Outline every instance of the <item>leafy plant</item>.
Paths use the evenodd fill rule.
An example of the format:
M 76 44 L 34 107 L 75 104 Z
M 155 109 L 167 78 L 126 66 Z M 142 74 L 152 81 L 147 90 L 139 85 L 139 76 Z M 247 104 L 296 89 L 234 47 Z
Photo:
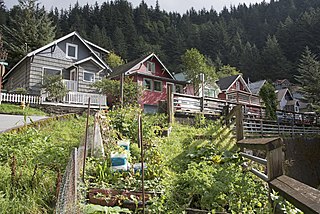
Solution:
M 44 77 L 44 82 L 42 86 L 43 89 L 44 87 L 45 92 L 48 93 L 48 99 L 58 102 L 59 101 L 67 94 L 68 90 L 65 85 L 62 81 L 62 77 L 59 75 L 49 75 Z
M 129 209 L 125 208 L 117 207 L 119 206 L 113 207 L 109 207 L 97 205 L 89 204 L 85 206 L 84 211 L 85 214 L 104 214 L 102 213 L 109 214 L 119 214 L 128 213 L 132 213 Z

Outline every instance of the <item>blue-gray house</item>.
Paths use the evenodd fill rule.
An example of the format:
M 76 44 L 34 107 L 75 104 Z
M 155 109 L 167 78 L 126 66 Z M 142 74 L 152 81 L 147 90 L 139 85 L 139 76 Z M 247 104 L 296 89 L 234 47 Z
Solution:
M 4 88 L 8 91 L 13 91 L 17 88 L 25 88 L 29 94 L 41 96 L 44 100 L 45 96 L 41 87 L 45 75 L 61 75 L 66 86 L 69 91 L 67 95 L 63 99 L 63 103 L 76 104 L 85 104 L 88 102 L 88 98 L 91 97 L 92 104 L 105 105 L 105 97 L 98 93 L 95 89 L 91 87 L 92 83 L 98 81 L 107 76 L 107 75 L 111 70 L 104 60 L 109 51 L 106 50 L 90 42 L 85 40 L 76 32 L 73 32 L 56 40 L 40 48 L 29 53 L 15 65 L 12 69 L 8 71 L 4 77 Z

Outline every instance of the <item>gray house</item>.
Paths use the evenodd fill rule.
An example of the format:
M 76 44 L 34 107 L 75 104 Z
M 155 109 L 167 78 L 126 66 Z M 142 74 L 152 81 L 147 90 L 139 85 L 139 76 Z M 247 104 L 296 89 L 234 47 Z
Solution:
M 76 104 L 85 104 L 88 102 L 88 98 L 91 97 L 91 102 L 94 104 L 106 104 L 104 97 L 98 93 L 95 89 L 91 87 L 92 83 L 100 80 L 104 77 L 111 71 L 109 67 L 103 59 L 110 52 L 90 42 L 85 40 L 76 32 L 73 32 L 54 41 L 49 44 L 29 53 L 14 66 L 4 77 L 4 88 L 8 91 L 13 91 L 17 88 L 25 88 L 29 94 L 42 96 L 43 99 L 46 96 L 41 88 L 45 75 L 61 75 L 66 86 L 69 92 L 63 99 L 63 103 Z

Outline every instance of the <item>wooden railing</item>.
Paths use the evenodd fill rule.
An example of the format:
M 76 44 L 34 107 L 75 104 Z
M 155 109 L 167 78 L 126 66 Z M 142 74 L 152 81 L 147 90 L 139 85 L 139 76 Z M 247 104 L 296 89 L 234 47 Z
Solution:
M 232 109 L 230 113 L 226 118 L 227 119 L 235 118 L 236 127 L 237 145 L 241 148 L 242 152 L 240 154 L 245 158 L 253 162 L 263 165 L 262 170 L 259 170 L 259 167 L 253 167 L 245 163 L 245 167 L 248 167 L 250 171 L 263 180 L 267 182 L 270 188 L 275 190 L 288 201 L 305 213 L 320 213 L 320 191 L 303 183 L 283 174 L 284 155 L 283 150 L 283 139 L 279 137 L 273 138 L 245 138 L 245 127 L 247 123 L 243 122 L 245 117 L 242 106 L 237 106 Z M 262 136 L 266 131 L 264 128 L 260 129 Z M 260 124 L 263 124 L 263 119 L 259 120 Z
M 0 93 L 0 105 L 1 103 L 1 102 L 5 102 L 18 103 L 25 102 L 27 104 L 39 104 L 41 100 L 42 99 L 38 96 L 28 95 L 18 94 L 4 93 Z
M 107 104 L 107 99 L 105 95 L 99 94 L 88 93 L 76 92 L 68 92 L 59 103 L 71 105 L 87 105 L 90 97 L 91 101 L 89 102 L 94 106 L 106 106 Z M 44 104 L 48 104 L 53 102 L 47 100 L 49 94 L 45 93 L 41 95 L 42 103 Z
M 78 90 L 78 81 L 69 80 L 65 80 L 64 78 L 63 82 L 68 90 L 73 92 L 77 92 Z
M 78 92 L 68 92 L 66 96 L 62 99 L 64 103 L 75 104 L 87 105 L 88 104 L 89 96 L 91 99 L 91 105 L 97 105 L 106 106 L 107 102 L 106 100 L 106 96 L 101 94 L 84 93 Z

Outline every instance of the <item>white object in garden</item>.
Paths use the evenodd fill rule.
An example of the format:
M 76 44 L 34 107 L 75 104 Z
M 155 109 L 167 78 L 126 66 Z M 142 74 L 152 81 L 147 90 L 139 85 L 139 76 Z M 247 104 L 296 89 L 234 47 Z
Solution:
M 126 151 L 130 152 L 130 141 L 128 140 L 121 140 L 117 142 L 118 146 L 123 147 Z
M 127 171 L 129 168 L 128 160 L 128 156 L 127 153 L 120 154 L 118 153 L 111 153 L 111 165 L 112 171 Z
M 133 165 L 134 172 L 136 173 L 137 171 L 141 172 L 142 168 L 142 164 L 141 163 L 137 163 Z M 143 163 L 143 168 L 146 169 L 147 169 L 147 165 L 144 161 Z

